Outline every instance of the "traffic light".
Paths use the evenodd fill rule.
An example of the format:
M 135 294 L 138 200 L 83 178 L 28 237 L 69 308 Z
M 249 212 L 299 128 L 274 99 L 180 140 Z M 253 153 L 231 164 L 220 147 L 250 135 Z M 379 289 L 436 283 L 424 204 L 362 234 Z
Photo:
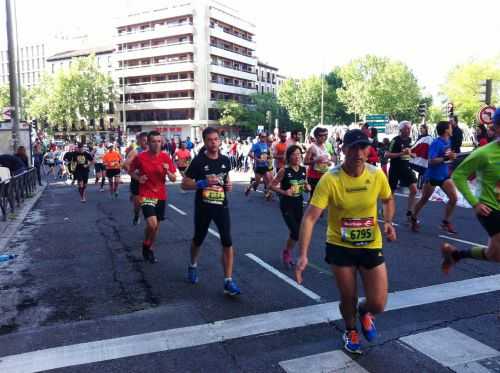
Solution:
M 454 114 L 454 107 L 453 103 L 449 102 L 447 107 L 447 111 L 448 117 L 452 117 Z
M 427 114 L 427 104 L 425 103 L 420 103 L 418 107 L 418 112 L 420 117 L 425 118 Z

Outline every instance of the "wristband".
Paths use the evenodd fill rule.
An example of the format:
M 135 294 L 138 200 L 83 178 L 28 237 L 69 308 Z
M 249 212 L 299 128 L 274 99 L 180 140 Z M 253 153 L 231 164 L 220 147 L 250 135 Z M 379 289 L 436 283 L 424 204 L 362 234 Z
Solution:
M 196 182 L 197 189 L 203 189 L 208 187 L 208 181 L 205 179 L 201 180 L 200 180 Z

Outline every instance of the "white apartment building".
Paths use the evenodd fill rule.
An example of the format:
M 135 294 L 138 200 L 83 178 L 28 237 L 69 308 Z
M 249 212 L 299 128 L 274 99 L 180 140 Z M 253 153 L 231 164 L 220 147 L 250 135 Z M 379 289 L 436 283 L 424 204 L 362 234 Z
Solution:
M 38 83 L 45 69 L 46 48 L 44 44 L 33 44 L 19 47 L 18 60 L 19 58 L 19 74 L 21 87 L 30 88 Z M 9 84 L 8 54 L 6 49 L 0 51 L 0 85 Z
M 112 76 L 114 72 L 113 59 L 114 45 L 82 49 L 65 51 L 55 54 L 47 58 L 47 71 L 49 74 L 53 74 L 62 69 L 68 69 L 71 65 L 74 59 L 83 57 L 87 57 L 93 54 L 95 55 L 97 64 L 100 70 L 104 73 Z
M 270 93 L 276 96 L 277 92 L 277 84 L 278 68 L 272 66 L 262 61 L 258 60 L 256 71 L 256 88 L 257 92 L 262 93 Z
M 116 107 L 130 132 L 157 129 L 167 137 L 180 136 L 201 137 L 201 129 L 209 125 L 217 125 L 218 114 L 216 108 L 216 100 L 236 100 L 243 103 L 248 102 L 249 95 L 255 92 L 256 68 L 257 61 L 255 57 L 255 26 L 240 16 L 237 11 L 212 0 L 187 0 L 183 1 L 167 1 L 164 8 L 130 15 L 118 23 L 116 41 L 116 81 L 122 94 Z

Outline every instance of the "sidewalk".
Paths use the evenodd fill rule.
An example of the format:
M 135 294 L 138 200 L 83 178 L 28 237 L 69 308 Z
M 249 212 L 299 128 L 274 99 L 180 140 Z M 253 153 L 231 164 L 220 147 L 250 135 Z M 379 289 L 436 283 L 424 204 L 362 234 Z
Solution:
M 33 197 L 27 199 L 22 203 L 20 207 L 16 209 L 14 214 L 11 218 L 7 218 L 7 221 L 0 221 L 0 254 L 7 254 L 9 241 L 16 232 L 26 217 L 43 193 L 47 186 L 45 183 L 42 187 L 37 187 L 37 190 Z

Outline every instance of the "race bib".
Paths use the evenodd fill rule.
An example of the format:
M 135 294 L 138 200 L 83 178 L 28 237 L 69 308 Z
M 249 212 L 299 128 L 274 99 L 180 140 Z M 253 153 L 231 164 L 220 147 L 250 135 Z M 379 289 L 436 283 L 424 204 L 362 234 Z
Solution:
M 205 188 L 204 188 L 202 192 L 202 198 L 203 202 L 210 204 L 219 205 L 223 205 L 225 199 L 225 195 L 224 188 L 221 186 L 213 186 Z
M 147 206 L 156 207 L 157 205 L 159 200 L 155 198 L 149 198 L 143 197 L 141 201 L 141 206 Z
M 375 239 L 375 226 L 374 217 L 368 218 L 343 218 L 341 222 L 341 235 L 342 241 L 358 246 L 362 246 L 367 244 Z
M 114 168 L 119 168 L 119 163 L 115 161 L 109 163 L 109 168 L 116 169 Z
M 77 163 L 81 165 L 85 164 L 86 163 L 86 159 L 85 156 L 78 156 L 77 159 Z
M 263 161 L 267 161 L 268 159 L 268 154 L 266 153 L 261 153 L 260 158 L 259 156 L 259 160 Z
M 302 179 L 299 183 L 299 181 L 291 181 L 291 187 L 293 195 L 293 197 L 297 197 L 302 196 L 305 190 L 304 187 L 304 182 Z
M 314 170 L 321 173 L 325 173 L 327 172 L 329 168 L 329 164 L 327 163 L 320 162 L 316 162 L 314 165 Z

